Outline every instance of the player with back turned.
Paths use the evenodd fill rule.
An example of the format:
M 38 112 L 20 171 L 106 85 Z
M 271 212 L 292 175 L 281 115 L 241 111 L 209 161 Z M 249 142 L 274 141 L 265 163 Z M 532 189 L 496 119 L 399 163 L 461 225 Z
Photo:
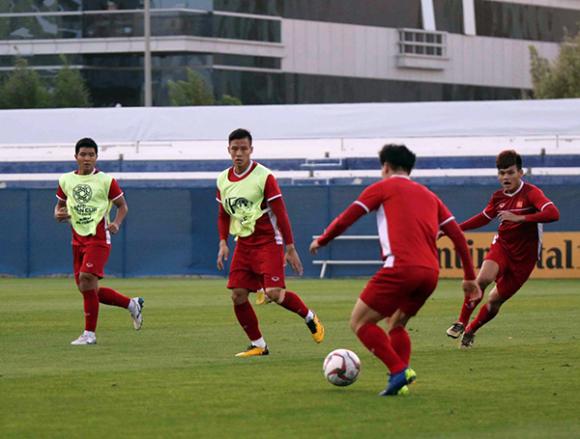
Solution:
M 235 315 L 250 341 L 249 347 L 235 356 L 246 357 L 268 355 L 269 350 L 260 330 L 257 317 L 248 299 L 249 293 L 263 289 L 268 299 L 303 318 L 315 342 L 320 343 L 324 337 L 324 327 L 314 312 L 308 308 L 296 293 L 286 290 L 284 268 L 286 260 L 298 275 L 303 273 L 302 264 L 295 247 L 291 228 L 281 191 L 274 176 L 270 170 L 250 158 L 253 150 L 251 133 L 244 129 L 235 129 L 228 137 L 228 151 L 232 160 L 232 166 L 221 173 L 217 180 L 217 186 L 219 247 L 216 267 L 221 270 L 229 256 L 228 237 L 231 233 L 237 241 L 231 264 L 227 288 L 231 290 Z
M 383 179 L 367 187 L 355 201 L 330 224 L 323 234 L 311 243 L 310 251 L 314 254 L 365 214 L 376 211 L 377 225 L 384 264 L 366 285 L 353 309 L 350 324 L 352 329 L 364 346 L 384 363 L 390 374 L 386 388 L 379 395 L 386 396 L 408 393 L 407 385 L 416 380 L 416 373 L 409 366 L 411 351 L 411 341 L 405 327 L 410 318 L 416 314 L 435 289 L 438 281 L 439 267 L 436 240 L 440 227 L 452 239 L 462 260 L 465 276 L 463 287 L 467 300 L 478 300 L 482 293 L 476 284 L 472 262 L 465 239 L 453 216 L 439 198 L 424 186 L 410 180 L 409 176 L 415 163 L 415 154 L 403 145 L 385 145 L 379 153 Z M 388 318 L 388 334 L 378 325 L 379 321 Z
M 547 198 L 539 188 L 522 180 L 523 174 L 521 157 L 515 150 L 507 150 L 500 153 L 496 159 L 498 179 L 503 189 L 494 192 L 485 210 L 459 225 L 463 231 L 479 228 L 487 224 L 496 216 L 500 222 L 498 231 L 487 254 L 477 277 L 477 281 L 483 292 L 489 284 L 495 281 L 496 285 L 490 292 L 487 303 L 483 305 L 474 320 L 468 324 L 471 315 L 481 300 L 474 302 L 464 302 L 458 320 L 447 331 L 447 335 L 453 338 L 459 338 L 463 333 L 460 348 L 470 348 L 473 344 L 476 331 L 496 316 L 502 304 L 514 295 L 529 278 L 538 260 L 541 248 L 542 224 L 559 220 L 559 212 L 552 201 Z

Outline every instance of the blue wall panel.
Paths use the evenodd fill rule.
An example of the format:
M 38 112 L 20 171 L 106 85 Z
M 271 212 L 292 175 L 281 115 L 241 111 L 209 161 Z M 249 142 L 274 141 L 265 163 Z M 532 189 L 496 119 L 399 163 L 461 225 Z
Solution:
M 29 240 L 28 219 L 28 210 L 27 203 L 28 191 L 24 190 L 0 190 L 0 274 L 8 274 L 18 276 L 26 276 L 28 271 Z
M 129 206 L 129 214 L 121 232 L 113 237 L 113 248 L 106 274 L 117 276 L 179 275 L 224 275 L 215 268 L 218 241 L 216 224 L 217 208 L 214 187 L 190 188 L 127 188 L 125 193 Z M 53 189 L 0 189 L 0 274 L 24 277 L 72 273 L 69 225 L 55 223 L 52 216 L 55 199 Z M 307 276 L 317 276 L 321 267 L 313 265 L 307 249 L 313 235 L 321 233 L 326 225 L 358 196 L 364 187 L 349 185 L 315 186 L 284 186 L 283 190 L 297 245 Z M 483 210 L 495 187 L 474 185 L 470 186 L 430 186 L 450 208 L 460 222 Z M 544 188 L 546 193 L 561 210 L 561 221 L 545 226 L 546 231 L 580 231 L 580 210 L 577 206 L 580 195 L 580 187 L 573 185 L 552 185 Z M 316 259 L 377 259 L 380 253 L 378 241 L 336 241 L 319 253 Z M 328 274 L 332 276 L 365 276 L 375 271 L 377 266 L 330 267 Z M 364 217 L 349 230 L 347 234 L 377 234 L 375 216 L 371 214 Z M 485 230 L 494 230 L 498 225 L 493 221 Z M 230 247 L 235 246 L 230 238 Z

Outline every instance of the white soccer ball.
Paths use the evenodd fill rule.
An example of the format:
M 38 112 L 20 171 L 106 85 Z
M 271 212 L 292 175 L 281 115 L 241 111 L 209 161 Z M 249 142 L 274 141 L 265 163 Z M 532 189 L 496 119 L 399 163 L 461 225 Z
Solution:
M 356 381 L 360 372 L 361 365 L 359 357 L 352 351 L 345 349 L 336 349 L 328 354 L 325 359 L 323 365 L 323 373 L 327 380 L 332 384 L 338 386 L 348 386 Z

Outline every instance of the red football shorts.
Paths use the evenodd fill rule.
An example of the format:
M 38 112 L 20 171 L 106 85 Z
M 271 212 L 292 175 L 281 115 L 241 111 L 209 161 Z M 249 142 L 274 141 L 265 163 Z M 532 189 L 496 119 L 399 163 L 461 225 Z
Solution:
M 284 265 L 284 247 L 274 242 L 258 246 L 249 246 L 238 243 L 235 248 L 231 263 L 227 289 L 244 288 L 250 291 L 257 291 L 261 288 L 285 288 Z
M 409 316 L 415 316 L 420 309 L 436 288 L 438 280 L 438 271 L 427 267 L 403 266 L 404 267 L 382 268 L 372 277 L 360 295 L 360 299 L 371 308 L 386 317 L 390 316 L 399 309 Z
M 514 261 L 505 251 L 498 242 L 491 245 L 490 250 L 486 255 L 485 260 L 491 260 L 497 263 L 499 267 L 499 271 L 496 280 L 496 286 L 499 296 L 506 300 L 513 296 L 522 286 L 528 279 L 536 265 L 537 260 L 521 261 Z
M 73 245 L 73 261 L 75 281 L 79 284 L 79 274 L 82 272 L 94 274 L 96 276 L 100 279 L 104 277 L 104 271 L 111 249 L 110 245 L 103 244 L 101 245 L 91 245 L 85 246 Z

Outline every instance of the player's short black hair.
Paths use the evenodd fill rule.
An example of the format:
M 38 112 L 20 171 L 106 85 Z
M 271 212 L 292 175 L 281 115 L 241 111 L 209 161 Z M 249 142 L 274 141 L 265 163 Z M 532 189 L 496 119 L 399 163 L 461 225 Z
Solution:
M 503 169 L 509 168 L 511 166 L 516 165 L 517 169 L 520 170 L 522 169 L 522 159 L 520 155 L 514 150 L 505 150 L 500 153 L 496 158 L 496 165 L 498 170 Z
M 379 153 L 379 158 L 382 167 L 386 162 L 395 169 L 401 169 L 410 174 L 415 164 L 416 159 L 416 155 L 404 145 L 385 144 Z
M 79 153 L 80 148 L 84 147 L 89 148 L 94 148 L 96 154 L 98 154 L 98 146 L 96 142 L 91 138 L 86 137 L 88 138 L 83 138 L 78 141 L 75 146 L 75 155 Z
M 228 139 L 228 143 L 230 143 L 234 140 L 245 139 L 245 138 L 249 139 L 250 145 L 252 145 L 252 137 L 251 133 L 247 130 L 242 128 L 238 128 L 230 133 Z

